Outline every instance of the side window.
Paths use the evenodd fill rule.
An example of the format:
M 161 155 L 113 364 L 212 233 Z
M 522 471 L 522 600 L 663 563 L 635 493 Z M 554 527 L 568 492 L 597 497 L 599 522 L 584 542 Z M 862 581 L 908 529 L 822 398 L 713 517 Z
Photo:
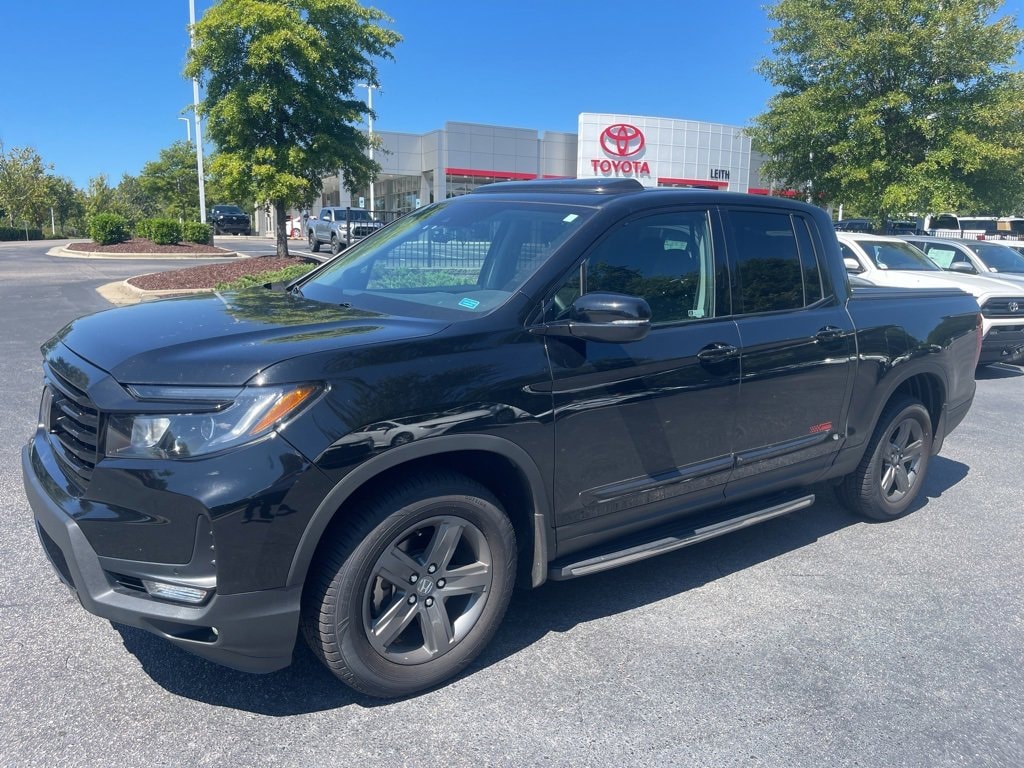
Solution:
M 925 244 L 926 254 L 930 260 L 942 269 L 949 269 L 951 264 L 955 261 L 958 254 L 954 248 Z
M 620 227 L 598 245 L 587 261 L 583 272 L 586 292 L 614 292 L 642 297 L 650 304 L 654 324 L 700 319 L 713 316 L 715 311 L 714 261 L 707 211 L 686 211 L 655 215 L 633 220 Z
M 740 313 L 753 313 L 793 309 L 804 306 L 805 300 L 804 270 L 791 217 L 787 214 L 758 211 L 734 211 L 729 214 L 735 233 L 735 262 L 738 280 Z M 817 290 L 820 299 L 820 275 Z
M 847 272 L 855 273 L 864 272 L 863 267 L 860 266 L 860 261 L 856 254 L 850 246 L 844 243 L 840 242 L 840 247 L 842 255 L 844 259 L 851 259 L 859 265 L 854 269 L 847 266 Z
M 808 221 L 802 217 L 795 216 L 794 220 L 804 284 L 804 305 L 811 305 L 821 300 L 824 295 L 822 283 L 822 275 L 810 234 Z

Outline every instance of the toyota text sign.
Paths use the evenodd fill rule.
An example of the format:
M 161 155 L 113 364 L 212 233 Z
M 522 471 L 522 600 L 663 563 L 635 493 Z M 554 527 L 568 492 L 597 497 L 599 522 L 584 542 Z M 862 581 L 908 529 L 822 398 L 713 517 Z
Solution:
M 591 159 L 591 164 L 594 172 L 606 175 L 612 174 L 629 176 L 650 175 L 649 162 L 636 158 L 644 152 L 646 141 L 643 132 L 635 125 L 624 123 L 616 123 L 605 128 L 600 135 L 599 145 L 607 157 Z

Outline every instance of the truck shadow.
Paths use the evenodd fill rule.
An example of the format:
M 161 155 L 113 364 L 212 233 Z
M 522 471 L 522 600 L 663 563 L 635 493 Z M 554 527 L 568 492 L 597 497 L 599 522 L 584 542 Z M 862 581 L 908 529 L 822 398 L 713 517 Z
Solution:
M 828 485 L 812 488 L 819 498 L 814 506 L 705 543 L 626 567 L 580 579 L 549 583 L 535 591 L 517 591 L 495 639 L 463 675 L 472 675 L 532 645 L 550 632 L 566 632 L 583 623 L 633 610 L 688 591 L 811 544 L 838 531 L 865 521 L 844 510 Z M 300 638 L 290 668 L 260 676 L 234 671 L 193 656 L 144 631 L 111 622 L 127 650 L 137 658 L 146 674 L 170 693 L 205 703 L 271 716 L 288 716 L 341 708 L 352 705 L 368 708 L 389 704 L 352 691 L 328 673 Z M 912 513 L 916 513 L 968 476 L 968 466 L 939 456 L 933 458 L 923 492 Z
M 976 380 L 992 380 L 1014 378 L 1024 376 L 1024 370 L 1018 366 L 1002 363 L 998 363 L 977 369 L 975 375 Z

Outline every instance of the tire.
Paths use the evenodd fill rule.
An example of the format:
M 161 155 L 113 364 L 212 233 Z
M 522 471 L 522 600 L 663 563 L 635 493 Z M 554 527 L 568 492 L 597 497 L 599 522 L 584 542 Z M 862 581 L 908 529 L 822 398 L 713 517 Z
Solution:
M 330 251 L 332 255 L 336 255 L 340 253 L 344 248 L 344 246 L 339 239 L 336 233 L 332 233 L 330 243 Z
M 216 235 L 220 235 L 223 233 L 218 225 L 214 224 L 213 227 L 213 234 Z
M 398 446 L 406 444 L 413 441 L 413 435 L 407 432 L 401 432 L 392 439 L 390 445 L 393 446 Z
M 844 478 L 839 487 L 839 497 L 850 510 L 871 519 L 884 521 L 898 518 L 908 513 L 923 484 L 930 460 L 933 438 L 930 414 L 920 401 L 908 396 L 897 396 L 883 410 L 865 453 L 856 469 Z
M 358 691 L 379 698 L 401 697 L 436 686 L 461 672 L 491 640 L 503 617 L 514 586 L 516 559 L 515 533 L 499 502 L 485 487 L 457 473 L 414 475 L 375 495 L 366 507 L 348 516 L 323 544 L 311 571 L 303 603 L 303 633 L 314 652 L 339 679 Z
M 308 235 L 308 242 L 311 252 L 315 253 L 319 252 L 320 248 L 320 244 L 313 231 L 311 230 Z

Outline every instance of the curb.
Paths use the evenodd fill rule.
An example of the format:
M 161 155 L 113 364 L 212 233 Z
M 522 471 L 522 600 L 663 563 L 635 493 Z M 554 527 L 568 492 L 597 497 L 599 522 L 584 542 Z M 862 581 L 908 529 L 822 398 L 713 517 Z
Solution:
M 84 251 L 70 250 L 65 246 L 56 246 L 47 251 L 47 255 L 69 258 L 98 259 L 128 259 L 137 260 L 141 259 L 154 260 L 216 260 L 228 258 L 251 258 L 248 254 L 227 251 L 222 254 L 173 254 L 131 253 L 89 252 Z
M 181 289 L 159 290 L 146 290 L 135 287 L 125 280 L 105 284 L 96 288 L 96 292 L 112 305 L 121 306 L 139 303 L 151 299 L 176 296 L 182 296 L 208 292 L 212 293 L 214 289 Z

